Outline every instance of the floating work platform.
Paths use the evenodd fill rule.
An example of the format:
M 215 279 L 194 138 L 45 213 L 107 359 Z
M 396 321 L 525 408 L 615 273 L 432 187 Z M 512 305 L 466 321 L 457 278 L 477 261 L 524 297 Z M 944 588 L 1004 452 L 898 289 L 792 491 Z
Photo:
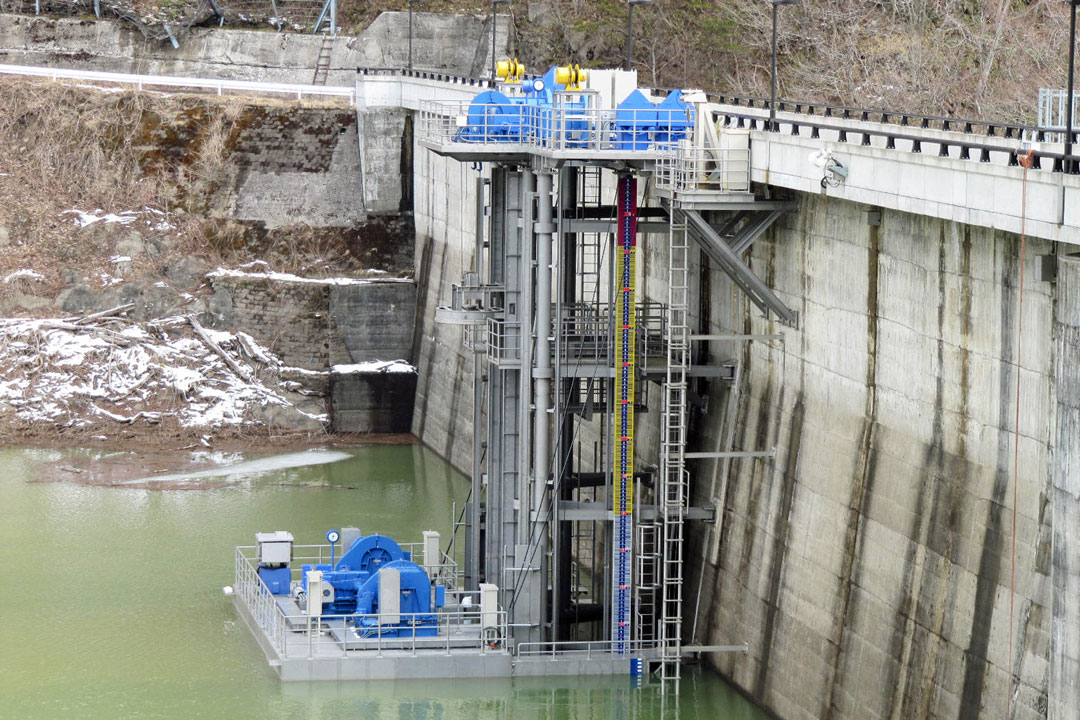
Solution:
M 497 678 L 525 676 L 630 675 L 658 657 L 652 647 L 615 654 L 607 642 L 514 643 L 504 610 L 482 606 L 477 593 L 447 589 L 447 609 L 434 612 L 434 625 L 417 624 L 402 630 L 403 613 L 393 622 L 382 623 L 386 616 L 346 615 L 309 616 L 292 595 L 273 594 L 260 575 L 260 552 L 254 545 L 236 548 L 233 600 L 239 617 L 253 634 L 269 663 L 283 681 Z M 331 556 L 331 545 L 294 546 L 288 569 L 296 582 L 303 566 L 323 565 Z M 453 584 L 457 568 L 444 556 L 439 566 L 429 566 L 434 581 Z M 374 626 L 356 627 L 364 620 L 374 621 Z

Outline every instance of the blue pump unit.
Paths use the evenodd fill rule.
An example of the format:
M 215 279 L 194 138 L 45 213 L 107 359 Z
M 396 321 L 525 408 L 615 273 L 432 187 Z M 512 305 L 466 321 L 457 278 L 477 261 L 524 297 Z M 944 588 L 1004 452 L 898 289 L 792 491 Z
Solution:
M 580 95 L 575 99 L 573 92 L 560 98 L 556 114 L 556 92 L 565 91 L 567 86 L 556 82 L 556 68 L 552 67 L 543 76 L 524 80 L 521 85 L 522 94 L 511 96 L 496 90 L 486 90 L 475 96 L 469 107 L 465 123 L 454 138 L 459 142 L 492 143 L 527 143 L 544 146 L 552 140 L 554 126 L 559 123 L 560 147 L 585 147 L 596 134 L 597 118 Z M 694 108 L 681 100 L 682 92 L 674 89 L 657 105 L 639 90 L 635 89 L 615 108 L 613 124 L 603 132 L 602 142 L 622 151 L 644 151 L 654 146 L 675 143 L 691 134 L 694 123 Z
M 496 90 L 486 90 L 474 97 L 468 110 L 466 124 L 457 134 L 456 140 L 462 142 L 504 142 L 511 143 L 544 140 L 552 136 L 554 92 L 566 90 L 566 86 L 555 81 L 557 67 L 552 67 L 543 76 L 526 79 L 521 83 L 522 95 L 510 96 Z M 561 106 L 570 110 L 586 110 L 583 102 L 570 102 Z
M 647 150 L 651 142 L 657 123 L 656 106 L 639 90 L 635 89 L 623 102 L 618 105 L 615 116 L 615 128 L 618 140 L 617 145 L 618 150 Z
M 694 125 L 694 108 L 681 100 L 682 92 L 678 90 L 672 90 L 657 107 L 656 143 L 674 143 L 691 135 Z
M 692 107 L 681 100 L 682 91 L 672 90 L 659 105 L 655 105 L 639 90 L 635 90 L 616 108 L 615 127 L 617 138 L 616 147 L 621 150 L 645 150 L 654 144 L 671 144 L 689 136 L 694 124 L 694 112 Z
M 399 577 L 399 603 L 400 621 L 394 624 L 380 623 L 377 617 L 356 617 L 353 622 L 360 636 L 405 637 L 428 637 L 437 635 L 437 619 L 432 609 L 442 607 L 445 597 L 445 590 L 441 585 L 436 587 L 434 607 L 432 603 L 432 584 L 424 569 L 411 561 L 410 554 L 391 538 L 376 534 L 356 539 L 333 567 L 329 564 L 303 565 L 302 588 L 307 592 L 307 571 L 322 570 L 324 582 L 328 582 L 334 589 L 333 600 L 323 602 L 323 615 L 341 615 L 374 616 L 387 609 L 379 607 L 380 570 L 389 569 L 397 570 Z

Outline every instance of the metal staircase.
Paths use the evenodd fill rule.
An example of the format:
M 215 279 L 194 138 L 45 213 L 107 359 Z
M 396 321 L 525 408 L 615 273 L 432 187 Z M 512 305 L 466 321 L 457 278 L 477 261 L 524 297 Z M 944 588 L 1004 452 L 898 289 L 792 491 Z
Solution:
M 328 79 L 328 75 L 331 64 L 331 58 L 334 40 L 334 36 L 330 34 L 324 34 L 322 37 L 313 77 L 312 84 L 326 86 Z
M 686 214 L 673 207 L 670 214 L 668 280 L 668 327 L 667 372 L 664 386 L 661 446 L 660 492 L 659 501 L 662 532 L 661 567 L 661 610 L 660 635 L 662 692 L 677 691 L 680 673 L 683 589 L 684 518 L 687 501 L 688 480 L 685 465 L 685 449 L 687 430 L 687 375 L 690 351 L 690 336 L 688 320 L 689 282 L 689 244 Z

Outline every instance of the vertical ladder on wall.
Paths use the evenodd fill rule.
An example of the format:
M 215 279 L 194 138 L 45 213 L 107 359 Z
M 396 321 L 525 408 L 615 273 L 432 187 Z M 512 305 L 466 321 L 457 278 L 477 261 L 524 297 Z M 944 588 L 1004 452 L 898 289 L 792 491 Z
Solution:
M 316 62 L 312 84 L 325 86 L 327 83 L 329 71 L 331 64 L 331 60 L 334 38 L 331 34 L 323 34 Z
M 673 206 L 670 213 L 668 280 L 668 335 L 666 381 L 664 386 L 661 449 L 661 481 L 659 502 L 662 531 L 661 570 L 661 615 L 660 628 L 662 692 L 677 691 L 680 672 L 683 590 L 684 519 L 688 493 L 688 474 L 685 468 L 685 451 L 687 420 L 687 375 L 690 347 L 688 318 L 689 286 L 689 253 L 687 221 L 683 213 Z

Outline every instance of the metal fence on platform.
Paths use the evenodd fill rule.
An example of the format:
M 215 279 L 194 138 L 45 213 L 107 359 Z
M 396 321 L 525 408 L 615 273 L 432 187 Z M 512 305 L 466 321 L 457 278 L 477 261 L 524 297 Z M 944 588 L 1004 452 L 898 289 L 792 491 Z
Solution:
M 750 192 L 750 148 L 730 148 L 694 147 L 687 144 L 678 144 L 669 152 L 662 153 L 658 156 L 656 166 L 656 183 L 658 189 L 681 193 L 698 191 L 721 192 Z
M 437 145 L 464 144 L 502 148 L 511 151 L 520 149 L 562 151 L 642 152 L 655 155 L 673 152 L 670 130 L 656 120 L 657 110 L 619 110 L 594 106 L 479 103 L 428 101 L 421 104 L 419 138 Z
M 234 591 L 269 645 L 283 659 L 346 658 L 367 652 L 380 656 L 385 652 L 403 652 L 413 655 L 426 651 L 457 652 L 482 654 L 507 652 L 508 618 L 505 610 L 480 610 L 479 591 L 448 590 L 447 595 L 453 605 L 468 609 L 399 615 L 405 624 L 384 625 L 380 614 L 324 615 L 309 617 L 287 596 L 273 595 L 258 574 L 255 558 L 256 547 L 236 547 Z M 329 561 L 329 546 L 294 546 L 294 550 L 305 550 L 308 554 L 293 559 L 292 575 L 297 579 L 302 562 L 316 564 Z M 457 565 L 444 554 L 443 564 L 430 571 L 433 577 L 457 577 Z M 403 549 L 419 552 L 422 543 L 402 544 Z M 436 626 L 424 625 L 419 621 L 435 616 Z M 435 636 L 425 636 L 423 631 L 435 629 Z
M 523 658 L 535 658 L 566 659 L 570 658 L 587 659 L 615 654 L 613 641 L 555 641 L 551 642 L 533 642 L 519 643 L 516 648 L 516 656 Z M 624 641 L 620 643 L 619 655 L 658 654 L 656 641 Z

